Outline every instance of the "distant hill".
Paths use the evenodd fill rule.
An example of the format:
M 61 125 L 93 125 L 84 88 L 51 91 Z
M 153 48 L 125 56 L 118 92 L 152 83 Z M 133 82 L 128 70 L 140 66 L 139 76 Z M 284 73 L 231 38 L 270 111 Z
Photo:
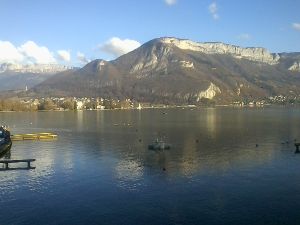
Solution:
M 58 72 L 69 70 L 74 68 L 61 65 L 53 64 L 42 64 L 24 65 L 18 64 L 4 63 L 0 65 L 0 91 L 6 91 L 25 90 L 26 88 L 30 88 L 48 79 Z
M 219 103 L 248 100 L 259 100 L 272 96 L 281 95 L 299 98 L 300 90 L 300 72 L 299 67 L 300 53 L 289 53 L 273 54 L 262 48 L 247 48 L 221 43 L 201 43 L 173 38 L 159 38 L 150 41 L 135 50 L 112 61 L 94 60 L 79 70 L 62 72 L 44 81 L 32 89 L 31 93 L 41 96 L 64 96 L 93 97 L 100 96 L 106 98 L 116 98 L 120 99 L 129 98 L 144 102 L 169 103 L 181 103 L 196 104 L 207 99 Z

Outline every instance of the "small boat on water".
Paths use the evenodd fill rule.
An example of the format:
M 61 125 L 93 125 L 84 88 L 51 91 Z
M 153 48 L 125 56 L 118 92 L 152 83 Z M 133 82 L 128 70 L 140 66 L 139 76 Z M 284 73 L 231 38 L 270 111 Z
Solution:
M 161 140 L 156 139 L 156 141 L 152 144 L 148 145 L 148 149 L 151 150 L 167 150 L 171 148 L 170 144 L 168 144 Z
M 10 132 L 4 127 L 1 126 L 0 129 L 0 158 L 1 158 L 11 149 L 12 143 L 10 136 Z

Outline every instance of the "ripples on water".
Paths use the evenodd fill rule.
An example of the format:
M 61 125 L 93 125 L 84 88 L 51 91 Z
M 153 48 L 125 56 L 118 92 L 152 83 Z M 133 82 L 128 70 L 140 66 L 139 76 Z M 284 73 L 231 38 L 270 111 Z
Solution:
M 298 212 L 300 205 L 300 158 L 294 154 L 293 140 L 300 137 L 300 110 L 283 108 L 243 109 L 213 108 L 211 109 L 182 109 L 127 111 L 8 113 L 0 113 L 0 121 L 11 126 L 12 133 L 54 132 L 60 136 L 55 141 L 34 141 L 14 142 L 11 152 L 11 158 L 36 158 L 36 170 L 20 170 L 0 171 L 0 224 L 63 224 L 254 224 L 300 224 L 300 216 Z M 156 137 L 162 137 L 173 146 L 170 150 L 160 151 L 151 151 L 146 148 Z M 290 143 L 280 144 L 288 139 Z

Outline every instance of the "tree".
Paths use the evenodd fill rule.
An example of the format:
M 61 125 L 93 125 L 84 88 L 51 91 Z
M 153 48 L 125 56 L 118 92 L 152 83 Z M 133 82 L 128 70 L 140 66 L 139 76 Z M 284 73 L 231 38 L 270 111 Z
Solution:
M 66 110 L 72 110 L 76 109 L 76 106 L 75 101 L 71 100 L 68 100 L 64 101 L 61 105 L 62 108 Z
M 205 106 L 214 106 L 215 105 L 215 101 L 211 99 L 205 98 L 201 98 L 200 100 L 200 104 L 204 105 Z
M 46 99 L 39 105 L 38 109 L 41 110 L 53 110 L 57 108 L 57 105 L 50 99 Z

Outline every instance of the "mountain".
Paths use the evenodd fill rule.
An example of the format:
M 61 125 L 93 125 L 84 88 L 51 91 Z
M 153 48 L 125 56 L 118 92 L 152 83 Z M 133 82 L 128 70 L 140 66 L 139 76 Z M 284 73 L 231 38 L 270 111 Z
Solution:
M 296 53 L 283 53 L 279 54 L 280 58 L 280 64 L 282 67 L 287 69 L 291 71 L 300 72 L 300 52 Z
M 46 80 L 55 74 L 59 72 L 65 71 L 73 68 L 56 64 L 39 64 L 25 65 L 8 63 L 0 64 L 0 91 L 15 90 L 25 90 L 25 87 L 30 88 Z
M 54 96 L 83 96 L 125 99 L 129 98 L 145 102 L 176 103 L 183 103 L 196 104 L 204 100 L 210 99 L 218 103 L 226 103 L 235 101 L 254 100 L 259 100 L 278 95 L 288 96 L 292 98 L 299 97 L 300 89 L 299 53 L 271 53 L 263 48 L 247 48 L 221 43 L 199 43 L 188 40 L 172 38 L 160 38 L 149 41 L 135 50 L 112 61 L 94 60 L 79 70 L 63 72 L 56 75 L 38 85 L 31 90 L 41 96 L 49 95 Z

